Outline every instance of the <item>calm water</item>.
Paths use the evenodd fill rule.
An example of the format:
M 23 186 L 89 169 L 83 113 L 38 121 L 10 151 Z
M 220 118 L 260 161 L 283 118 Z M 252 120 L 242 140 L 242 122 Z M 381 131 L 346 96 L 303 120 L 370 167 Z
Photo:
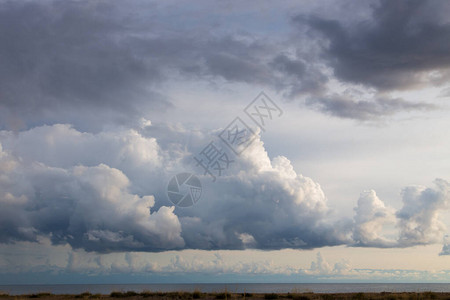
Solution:
M 259 283 L 241 283 L 237 284 L 122 284 L 114 284 L 110 285 L 106 284 L 90 284 L 50 285 L 0 285 L 0 291 L 7 292 L 12 295 L 36 293 L 41 292 L 50 292 L 56 294 L 77 294 L 88 291 L 94 293 L 108 294 L 113 291 L 130 291 L 141 292 L 145 290 L 154 291 L 190 291 L 199 290 L 205 292 L 220 292 L 226 290 L 233 292 L 266 293 L 306 292 L 323 293 L 367 292 L 417 292 L 422 291 L 445 292 L 450 292 L 450 284 L 436 283 L 431 284 L 427 283 L 419 284 L 415 283 L 411 284 L 399 284 L 359 283 L 350 284 L 346 283 L 330 284 L 307 284 L 303 283 L 299 284 Z

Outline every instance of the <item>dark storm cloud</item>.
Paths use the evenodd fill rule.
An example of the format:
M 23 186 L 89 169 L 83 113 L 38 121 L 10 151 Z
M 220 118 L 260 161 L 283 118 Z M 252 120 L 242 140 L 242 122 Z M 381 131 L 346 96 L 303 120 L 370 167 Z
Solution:
M 125 8 L 121 2 L 80 2 L 52 1 L 48 2 L 1 2 L 0 7 L 0 114 L 3 127 L 17 129 L 41 124 L 58 122 L 73 123 L 84 130 L 99 129 L 107 122 L 126 123 L 150 111 L 164 110 L 170 105 L 165 96 L 156 92 L 156 85 L 175 78 L 173 74 L 183 75 L 177 79 L 221 80 L 273 87 L 291 96 L 318 90 L 327 79 L 316 68 L 300 58 L 289 58 L 280 52 L 279 46 L 273 45 L 271 41 L 248 36 L 244 38 L 231 34 L 200 33 L 186 28 L 171 29 L 167 21 L 154 21 L 152 12 L 155 7 L 147 5 L 142 16 L 137 13 L 139 2 L 135 1 Z
M 412 103 L 400 98 L 378 98 L 376 97 L 370 100 L 356 100 L 346 95 L 333 95 L 333 96 L 317 98 L 310 98 L 306 100 L 306 105 L 316 109 L 327 114 L 338 117 L 343 118 L 368 121 L 366 120 L 375 120 L 390 115 L 401 112 L 405 112 L 413 110 L 429 110 L 435 108 L 433 105 L 424 103 Z
M 147 90 L 146 86 L 161 80 L 161 73 L 158 67 L 135 55 L 135 51 L 124 34 L 126 30 L 126 23 L 114 20 L 115 12 L 114 7 L 100 2 L 85 3 L 77 2 L 55 2 L 50 4 L 23 2 L 5 2 L 0 4 L 0 86 L 2 115 L 16 116 L 25 123 L 38 123 L 43 120 L 64 122 L 77 120 L 76 116 L 71 115 L 71 109 L 79 112 L 78 117 L 83 119 L 83 115 L 92 114 L 91 119 L 98 113 L 115 114 L 118 119 L 125 118 L 127 114 L 136 113 L 139 105 L 145 107 L 149 105 L 159 108 L 167 105 L 162 98 Z
M 263 81 L 261 73 L 269 72 L 258 64 L 261 46 L 238 41 L 231 37 L 198 37 L 187 32 L 172 32 L 152 24 L 151 16 L 143 20 L 133 14 L 134 8 L 129 16 L 125 7 L 116 1 L 75 2 L 56 1 L 52 2 L 4 2 L 0 4 L 0 115 L 4 127 L 20 128 L 45 123 L 63 122 L 73 123 L 86 130 L 101 127 L 104 122 L 127 123 L 131 117 L 135 119 L 149 111 L 163 110 L 169 106 L 165 96 L 156 92 L 155 85 L 170 79 L 166 76 L 168 72 L 175 71 L 190 77 L 221 76 L 227 80 L 248 82 Z M 139 3 L 135 0 L 130 6 Z M 149 11 L 152 7 L 145 6 Z
M 199 76 L 213 74 L 229 80 L 249 82 L 262 81 L 263 73 L 269 71 L 258 65 L 257 58 L 250 59 L 250 54 L 258 53 L 251 46 L 231 39 L 203 40 L 183 34 L 173 36 L 158 33 L 149 22 L 141 22 L 120 12 L 119 2 L 51 2 L 47 3 L 19 2 L 5 2 L 0 4 L 0 114 L 3 126 L 18 127 L 48 122 L 69 122 L 84 126 L 86 119 L 91 123 L 114 122 L 124 123 L 130 115 L 135 118 L 144 112 L 164 109 L 168 104 L 164 97 L 153 90 L 154 84 L 166 79 L 163 73 L 172 69 Z
M 320 55 L 325 58 L 325 66 L 331 66 L 339 79 L 374 86 L 381 89 L 409 86 L 424 81 L 423 76 L 415 71 L 438 69 L 443 71 L 449 63 L 447 25 L 429 22 L 425 13 L 419 21 L 415 22 L 419 4 L 391 4 L 383 2 L 374 12 L 374 19 L 351 29 L 339 21 L 331 21 L 316 17 L 296 17 L 296 21 L 315 29 L 314 34 L 297 41 L 285 39 L 284 44 L 277 43 L 271 36 L 263 37 L 254 32 L 242 36 L 236 33 L 220 33 L 210 24 L 193 30 L 187 26 L 172 26 L 172 23 L 204 24 L 200 20 L 182 16 L 180 20 L 157 18 L 164 8 L 132 0 L 127 7 L 118 1 L 73 2 L 61 1 L 44 2 L 0 2 L 0 126 L 15 129 L 50 123 L 72 123 L 84 130 L 98 130 L 108 123 L 125 124 L 141 116 L 170 107 L 170 103 L 159 87 L 167 81 L 191 79 L 219 82 L 224 81 L 260 85 L 275 89 L 288 98 L 326 95 L 331 75 L 326 73 Z M 361 119 L 365 117 L 351 112 L 360 108 L 361 103 L 347 102 L 347 111 L 332 115 Z M 318 53 L 316 43 L 320 33 L 329 42 L 329 47 Z M 444 80 L 445 74 L 429 79 L 436 83 Z M 402 108 L 415 109 L 414 105 L 397 105 L 398 111 Z M 377 112 L 389 115 L 391 111 L 381 109 Z M 375 99 L 371 106 L 377 107 L 381 104 Z M 428 11 L 436 10 L 434 5 Z M 421 42 L 427 36 L 427 42 Z
M 283 90 L 287 91 L 289 97 L 293 98 L 294 97 L 306 94 L 320 94 L 325 88 L 325 84 L 328 82 L 329 78 L 314 65 L 301 58 L 291 58 L 284 54 L 278 54 L 272 61 L 270 65 L 274 72 L 278 72 L 282 74 L 279 81 L 276 85 Z
M 450 25 L 447 19 L 450 3 L 445 1 L 387 1 L 373 2 L 373 13 L 371 19 L 350 24 L 345 20 L 345 15 L 335 19 L 327 19 L 316 16 L 298 16 L 294 19 L 297 24 L 307 25 L 317 33 L 321 34 L 325 41 L 323 49 L 323 57 L 334 70 L 334 75 L 343 81 L 374 87 L 380 90 L 408 89 L 421 84 L 442 84 L 448 77 L 448 71 L 450 67 Z M 437 71 L 441 73 L 431 75 L 425 73 L 431 71 Z

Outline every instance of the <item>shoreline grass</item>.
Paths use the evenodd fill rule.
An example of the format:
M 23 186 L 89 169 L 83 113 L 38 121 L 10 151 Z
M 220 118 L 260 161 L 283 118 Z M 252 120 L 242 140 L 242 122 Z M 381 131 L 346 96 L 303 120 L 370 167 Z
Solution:
M 108 294 L 93 294 L 89 292 L 85 292 L 80 294 L 53 294 L 45 292 L 23 295 L 10 295 L 6 293 L 0 293 L 0 299 L 8 299 L 17 300 L 34 299 L 38 298 L 43 300 L 84 299 L 109 299 L 114 300 L 119 298 L 136 300 L 143 299 L 165 299 L 170 300 L 201 299 L 207 300 L 218 299 L 233 300 L 238 299 L 283 300 L 330 300 L 334 299 L 343 300 L 358 300 L 371 299 L 376 300 L 380 299 L 397 300 L 395 299 L 412 300 L 441 299 L 450 300 L 450 292 L 386 292 L 374 293 L 370 292 L 366 293 L 314 293 L 310 292 L 272 293 L 232 293 L 228 291 L 218 292 L 203 292 L 196 290 L 192 292 L 177 291 L 173 292 L 143 291 L 144 292 L 125 291 L 115 291 Z

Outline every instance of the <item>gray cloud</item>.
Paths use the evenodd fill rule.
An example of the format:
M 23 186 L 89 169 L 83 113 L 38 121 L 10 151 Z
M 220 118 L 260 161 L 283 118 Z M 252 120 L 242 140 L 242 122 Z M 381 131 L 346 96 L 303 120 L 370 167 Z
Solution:
M 185 19 L 191 26 L 180 26 L 161 19 L 157 15 L 166 13 L 162 7 L 133 0 L 126 8 L 120 1 L 74 2 L 61 1 L 23 2 L 0 2 L 0 127 L 18 130 L 44 124 L 70 123 L 83 130 L 98 131 L 111 124 L 129 125 L 134 119 L 167 109 L 172 105 L 161 87 L 168 81 L 192 79 L 217 83 L 223 82 L 256 84 L 275 89 L 289 99 L 314 96 L 311 101 L 319 110 L 337 117 L 360 119 L 373 119 L 375 115 L 389 115 L 402 111 L 426 109 L 426 104 L 413 104 L 397 99 L 388 102 L 383 99 L 374 99 L 368 102 L 354 101 L 343 102 L 341 97 L 327 97 L 329 80 L 334 77 L 325 69 L 332 67 L 335 75 L 341 80 L 384 89 L 408 87 L 422 82 L 440 83 L 445 79 L 448 58 L 447 25 L 430 21 L 430 11 L 436 11 L 442 3 L 434 5 L 426 4 L 429 14 L 419 13 L 415 6 L 383 3 L 380 8 L 375 9 L 372 23 L 350 28 L 340 21 L 332 21 L 310 16 L 295 18 L 296 22 L 315 29 L 314 33 L 309 32 L 297 40 L 290 39 L 286 31 L 279 37 L 265 36 L 255 32 L 223 32 L 197 15 L 195 20 Z M 320 53 L 320 44 L 317 32 L 321 33 L 330 44 Z M 428 78 L 420 72 L 438 69 L 442 73 Z M 193 26 L 190 22 L 198 22 L 205 27 Z M 421 42 L 425 36 L 429 43 Z
M 373 5 L 373 14 L 370 20 L 359 21 L 349 24 L 344 16 L 338 16 L 334 19 L 327 19 L 316 16 L 298 16 L 294 19 L 297 24 L 306 25 L 320 33 L 325 41 L 323 49 L 323 57 L 334 70 L 334 74 L 343 81 L 374 87 L 380 90 L 394 90 L 411 88 L 423 84 L 443 84 L 448 78 L 448 72 L 450 65 L 450 27 L 445 16 L 450 8 L 449 3 L 445 1 L 383 1 Z M 437 71 L 437 74 L 429 75 L 428 71 Z
M 302 57 L 291 58 L 284 54 L 278 54 L 269 65 L 273 68 L 273 72 L 277 72 L 280 73 L 278 83 L 275 85 L 280 89 L 286 91 L 288 97 L 292 98 L 308 94 L 321 94 L 325 88 L 325 86 L 329 79 L 320 69 L 318 66 Z
M 401 112 L 405 112 L 415 110 L 420 110 L 424 111 L 437 108 L 434 105 L 426 103 L 412 103 L 400 98 L 390 98 L 376 97 L 370 100 L 355 100 L 353 96 L 335 94 L 335 95 L 319 97 L 311 97 L 306 100 L 306 105 L 314 108 L 320 111 L 333 116 L 350 119 L 361 120 L 375 120 Z
M 440 255 L 450 255 L 450 244 L 449 237 L 450 236 L 446 235 L 445 234 L 443 247 L 440 253 Z
M 78 2 L 1 2 L 0 8 L 0 59 L 2 67 L 0 72 L 1 112 L 2 117 L 11 127 L 31 125 L 42 122 L 53 122 L 70 121 L 81 126 L 86 119 L 93 123 L 108 122 L 108 114 L 116 122 L 125 123 L 128 116 L 146 108 L 162 109 L 168 105 L 162 96 L 149 89 L 152 84 L 161 80 L 162 74 L 158 66 L 137 55 L 130 43 L 130 37 L 126 35 L 127 29 L 127 22 L 119 17 L 113 6 L 104 2 L 97 2 L 89 4 Z
M 168 73 L 173 72 L 189 77 L 205 78 L 220 77 L 226 80 L 250 83 L 271 83 L 270 69 L 260 60 L 262 55 L 268 56 L 266 46 L 250 41 L 241 41 L 229 36 L 199 36 L 194 32 L 176 32 L 152 23 L 152 19 L 147 20 L 127 14 L 127 9 L 117 1 L 107 2 L 99 1 L 91 3 L 81 2 L 52 1 L 48 2 L 0 2 L 0 90 L 1 96 L 0 109 L 1 125 L 16 129 L 26 128 L 30 126 L 51 123 L 69 122 L 84 130 L 99 130 L 110 123 L 128 124 L 130 119 L 166 109 L 170 104 L 166 98 L 156 90 L 155 84 L 169 80 Z M 129 6 L 141 5 L 136 1 Z M 146 9 L 152 9 L 150 4 Z

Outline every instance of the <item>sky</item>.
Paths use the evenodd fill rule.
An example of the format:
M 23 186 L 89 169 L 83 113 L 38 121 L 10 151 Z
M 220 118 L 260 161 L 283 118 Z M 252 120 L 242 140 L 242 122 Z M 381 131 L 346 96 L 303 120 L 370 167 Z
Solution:
M 103 283 L 288 282 L 448 282 L 450 278 L 450 164 L 449 107 L 450 91 L 450 3 L 446 1 L 205 1 L 92 1 L 0 1 L 0 284 Z

